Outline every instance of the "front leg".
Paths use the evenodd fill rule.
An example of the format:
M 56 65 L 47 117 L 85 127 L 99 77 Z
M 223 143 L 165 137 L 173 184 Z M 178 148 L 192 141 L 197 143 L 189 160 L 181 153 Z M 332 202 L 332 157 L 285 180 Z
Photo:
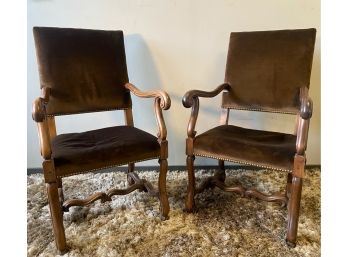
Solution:
M 187 194 L 186 198 L 185 207 L 184 211 L 191 213 L 194 212 L 195 208 L 194 198 L 195 194 L 195 180 L 194 167 L 193 167 L 195 156 L 193 155 L 188 155 L 187 158 L 187 163 L 188 179 L 188 183 Z
M 58 190 L 58 186 L 56 182 L 52 183 L 46 183 L 46 187 L 47 191 L 48 201 L 50 209 L 51 218 L 56 246 L 60 254 L 64 254 L 67 250 L 67 247 L 64 227 L 63 222 L 63 214 L 62 207 L 60 202 Z
M 170 208 L 167 194 L 166 189 L 166 178 L 168 165 L 167 163 L 167 159 L 159 159 L 160 169 L 159 179 L 158 183 L 159 193 L 160 206 L 161 220 L 165 220 L 169 219 L 169 216 L 168 216 Z
M 301 197 L 302 185 L 302 178 L 294 176 L 292 177 L 291 194 L 289 201 L 288 212 L 288 224 L 287 229 L 286 242 L 289 247 L 294 248 L 296 245 L 297 234 L 299 218 L 300 206 Z

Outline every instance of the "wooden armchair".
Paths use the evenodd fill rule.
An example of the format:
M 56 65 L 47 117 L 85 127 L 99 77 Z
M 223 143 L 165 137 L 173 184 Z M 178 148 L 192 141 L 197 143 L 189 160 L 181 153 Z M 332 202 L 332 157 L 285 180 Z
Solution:
M 111 31 L 59 28 L 35 27 L 33 30 L 39 68 L 42 96 L 36 99 L 33 104 L 33 118 L 37 123 L 43 162 L 44 177 L 47 188 L 48 197 L 56 245 L 60 253 L 64 253 L 67 249 L 63 220 L 63 212 L 67 212 L 71 206 L 85 206 L 99 199 L 103 202 L 110 201 L 113 195 L 125 195 L 135 190 L 144 191 L 159 198 L 161 218 L 168 219 L 169 205 L 166 190 L 166 179 L 168 150 L 167 133 L 162 111 L 170 108 L 171 102 L 167 93 L 163 91 L 142 92 L 128 81 L 123 35 L 123 31 Z M 128 164 L 127 178 L 129 187 L 125 189 L 111 189 L 107 192 L 98 192 L 85 199 L 76 199 L 64 200 L 62 178 L 73 175 L 121 165 Z M 79 133 L 72 133 L 57 135 L 55 124 L 55 116 L 91 112 L 106 111 L 109 110 L 124 110 L 125 126 L 117 126 Z M 130 93 L 143 98 L 154 98 L 154 107 L 158 128 L 157 137 L 133 126 L 132 103 Z M 134 171 L 134 162 L 159 158 L 160 170 L 158 185 L 159 190 L 154 190 L 151 184 L 144 179 L 140 179 Z
M 309 84 L 316 32 L 314 28 L 313 29 L 291 30 L 231 33 L 226 67 L 225 82 L 213 91 L 209 92 L 194 90 L 188 91 L 183 98 L 183 105 L 187 108 L 192 107 L 190 119 L 188 124 L 186 146 L 188 178 L 188 189 L 185 207 L 186 211 L 191 212 L 195 211 L 194 196 L 200 193 L 207 188 L 217 187 L 226 192 L 236 192 L 244 196 L 252 196 L 266 201 L 277 202 L 288 207 L 288 223 L 286 241 L 290 247 L 295 247 L 297 234 L 302 184 L 302 180 L 305 174 L 306 151 L 309 123 L 312 113 L 312 102 L 308 95 Z M 281 194 L 266 195 L 253 189 L 246 189 L 241 186 L 228 186 L 224 183 L 225 177 L 224 161 L 255 166 L 288 172 L 288 176 L 285 193 Z M 228 125 L 230 109 L 282 113 L 298 115 L 294 134 L 289 134 L 256 130 Z M 195 127 L 199 110 L 199 97 L 211 98 L 216 96 L 223 91 L 222 104 L 221 125 L 213 128 L 201 134 L 196 135 Z M 219 164 L 219 168 L 212 177 L 206 178 L 199 187 L 195 186 L 194 162 L 195 156 L 217 159 Z

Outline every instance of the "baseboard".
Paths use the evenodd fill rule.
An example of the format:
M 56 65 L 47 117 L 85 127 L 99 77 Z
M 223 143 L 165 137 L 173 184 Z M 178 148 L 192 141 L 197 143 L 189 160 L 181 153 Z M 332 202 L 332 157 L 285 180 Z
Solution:
M 239 169 L 243 169 L 256 170 L 263 169 L 257 167 L 242 165 L 231 165 L 229 166 L 225 166 L 226 169 L 230 169 L 234 170 Z M 115 171 L 127 172 L 127 167 L 123 166 L 122 166 L 120 167 L 105 169 L 97 171 L 97 173 L 105 173 Z M 151 170 L 158 170 L 160 166 L 135 166 L 135 170 L 139 172 Z M 186 166 L 180 165 L 178 166 L 168 166 L 168 171 L 186 171 Z M 37 174 L 39 173 L 43 173 L 43 169 L 41 168 L 28 168 L 27 171 L 27 175 Z M 194 166 L 196 170 L 202 169 L 206 170 L 215 169 L 218 167 L 216 166 L 207 166 L 209 165 L 202 166 L 198 166 Z M 306 165 L 307 170 L 308 169 L 317 168 L 321 169 L 321 165 Z

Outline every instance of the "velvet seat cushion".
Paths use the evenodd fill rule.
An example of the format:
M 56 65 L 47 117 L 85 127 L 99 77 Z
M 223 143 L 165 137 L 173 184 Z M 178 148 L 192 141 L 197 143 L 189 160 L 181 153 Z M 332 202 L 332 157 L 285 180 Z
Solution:
M 292 171 L 293 167 L 293 161 L 296 150 L 296 136 L 294 135 L 275 132 L 255 130 L 229 125 L 222 125 L 209 130 L 197 136 L 194 141 L 194 155 L 209 157 L 234 162 L 281 170 Z
M 61 177 L 108 167 L 130 163 L 159 157 L 160 153 L 160 147 L 156 137 L 142 130 L 129 126 L 116 126 L 79 133 L 69 133 L 56 136 L 51 142 L 53 159 L 55 164 L 57 176 Z

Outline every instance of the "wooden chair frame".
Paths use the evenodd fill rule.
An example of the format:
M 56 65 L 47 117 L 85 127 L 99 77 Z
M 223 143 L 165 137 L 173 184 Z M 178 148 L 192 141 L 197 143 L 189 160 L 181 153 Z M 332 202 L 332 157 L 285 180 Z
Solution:
M 160 155 L 159 159 L 160 169 L 158 184 L 158 190 L 154 189 L 151 184 L 144 179 L 140 179 L 134 171 L 134 163 L 128 163 L 127 179 L 129 187 L 125 189 L 112 189 L 107 192 L 98 192 L 85 199 L 76 199 L 64 200 L 62 179 L 56 175 L 54 161 L 52 157 L 51 141 L 56 135 L 55 117 L 46 115 L 46 106 L 50 98 L 50 88 L 46 87 L 42 88 L 42 95 L 35 100 L 33 104 L 32 117 L 37 123 L 41 154 L 43 158 L 43 164 L 44 179 L 46 184 L 48 199 L 56 245 L 61 255 L 67 251 L 65 232 L 63 224 L 63 212 L 67 212 L 71 206 L 85 206 L 99 199 L 103 202 L 110 201 L 113 195 L 124 195 L 132 192 L 136 190 L 148 192 L 151 195 L 159 198 L 161 219 L 164 220 L 169 218 L 169 204 L 166 189 L 166 182 L 168 150 L 167 131 L 162 112 L 162 110 L 168 110 L 171 104 L 171 100 L 167 93 L 161 90 L 144 92 L 140 90 L 131 83 L 126 83 L 124 86 L 134 95 L 141 98 L 154 98 L 154 108 L 158 129 L 157 138 L 160 145 Z M 125 125 L 129 126 L 134 126 L 133 119 L 132 108 L 124 110 Z
M 297 136 L 296 145 L 296 153 L 294 157 L 294 169 L 288 174 L 285 193 L 280 193 L 269 195 L 264 194 L 254 189 L 246 189 L 241 186 L 228 186 L 224 183 L 226 176 L 223 158 L 218 158 L 219 168 L 213 176 L 204 180 L 200 186 L 196 187 L 194 169 L 194 162 L 195 158 L 194 151 L 194 142 L 196 134 L 195 128 L 199 111 L 199 97 L 209 98 L 213 98 L 225 90 L 230 91 L 232 87 L 229 83 L 224 83 L 212 91 L 191 90 L 186 93 L 182 100 L 184 107 L 192 109 L 187 129 L 186 150 L 187 158 L 188 186 L 185 207 L 185 211 L 190 212 L 195 212 L 195 207 L 194 196 L 204 191 L 205 189 L 217 187 L 226 192 L 238 192 L 242 197 L 251 196 L 265 201 L 274 202 L 279 202 L 283 206 L 288 206 L 288 220 L 286 240 L 289 247 L 296 247 L 296 241 L 300 206 L 302 183 L 305 173 L 305 167 L 306 159 L 305 152 L 307 145 L 309 126 L 310 119 L 312 115 L 312 101 L 308 94 L 308 88 L 304 87 L 300 88 L 300 97 L 301 105 L 299 110 L 297 116 L 294 134 Z M 229 120 L 229 108 L 222 108 L 221 117 L 220 121 L 221 125 L 227 125 Z

